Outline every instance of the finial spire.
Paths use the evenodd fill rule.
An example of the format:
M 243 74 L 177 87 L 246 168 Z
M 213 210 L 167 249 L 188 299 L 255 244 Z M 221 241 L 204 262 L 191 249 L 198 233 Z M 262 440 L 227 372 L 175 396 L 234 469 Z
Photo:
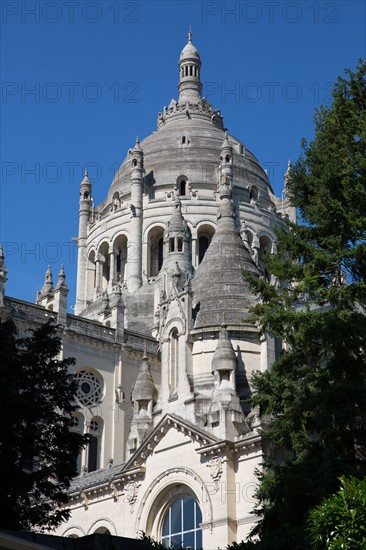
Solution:
M 189 25 L 188 40 L 188 42 L 191 43 L 192 41 L 192 33 L 193 35 L 191 28 L 191 22 Z
M 88 177 L 88 169 L 86 166 L 84 175 L 87 179 Z

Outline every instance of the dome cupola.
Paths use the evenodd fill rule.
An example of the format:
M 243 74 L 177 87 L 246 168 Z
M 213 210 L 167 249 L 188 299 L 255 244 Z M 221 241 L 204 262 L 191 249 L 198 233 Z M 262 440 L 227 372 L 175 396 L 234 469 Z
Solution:
M 202 85 L 200 79 L 201 60 L 198 52 L 192 41 L 192 32 L 188 32 L 188 42 L 181 52 L 179 61 L 180 79 L 178 87 L 179 95 L 179 103 L 183 103 L 187 102 L 196 103 L 201 100 L 201 95 Z

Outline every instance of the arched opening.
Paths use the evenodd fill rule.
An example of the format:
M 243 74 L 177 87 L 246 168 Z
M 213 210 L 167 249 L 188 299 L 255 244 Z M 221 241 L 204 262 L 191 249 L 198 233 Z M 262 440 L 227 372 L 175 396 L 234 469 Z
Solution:
M 110 277 L 110 263 L 109 246 L 107 242 L 103 242 L 99 249 L 99 260 L 101 263 L 101 275 L 100 286 L 103 291 L 107 290 Z
M 250 200 L 254 200 L 254 201 L 258 200 L 259 192 L 257 187 L 253 185 L 250 189 Z
M 198 264 L 201 263 L 208 248 L 211 242 L 213 236 L 216 230 L 210 225 L 201 225 L 198 229 L 197 233 L 198 243 L 198 248 L 197 252 L 198 258 Z
M 199 237 L 199 264 L 202 261 L 206 251 L 208 249 L 209 243 L 209 237 L 205 235 L 203 235 Z
M 97 534 L 102 534 L 111 535 L 111 533 L 108 528 L 102 527 L 100 527 L 93 532 Z
M 101 467 L 101 450 L 102 428 L 103 423 L 101 417 L 93 417 L 89 425 L 89 429 L 88 458 L 88 472 L 95 471 Z
M 182 137 L 181 141 L 182 145 L 186 144 L 186 136 L 182 136 Z
M 126 282 L 127 274 L 127 259 L 128 241 L 126 235 L 120 235 L 115 239 L 113 248 L 115 256 L 115 274 L 114 278 L 118 283 L 122 284 Z
M 84 432 L 84 417 L 82 413 L 80 412 L 75 412 L 72 416 L 72 424 L 71 429 L 72 431 L 81 434 L 85 433 Z M 77 473 L 78 474 L 80 474 L 81 470 L 81 460 L 82 455 L 80 451 L 78 454 L 74 456 L 74 461 Z
M 158 275 L 162 266 L 163 262 L 163 239 L 164 231 L 163 227 L 158 226 L 151 229 L 148 235 L 148 246 L 147 269 L 148 277 L 154 277 Z
M 113 203 L 114 210 L 116 210 L 120 205 L 120 198 L 119 193 L 117 190 L 113 195 L 112 201 Z
M 176 391 L 178 380 L 177 381 L 178 361 L 178 331 L 176 327 L 170 332 L 169 345 L 170 349 L 169 350 L 169 388 L 171 394 Z
M 137 159 L 133 159 L 132 163 L 133 167 L 136 167 L 137 165 Z
M 202 548 L 202 529 L 200 525 L 202 522 L 202 513 L 198 504 L 195 499 L 187 495 L 177 499 L 168 507 L 163 520 L 161 534 L 161 540 L 164 545 L 168 547 L 176 545 L 183 548 L 187 548 L 198 549 Z
M 179 196 L 183 196 L 183 197 L 188 195 L 188 181 L 186 177 L 184 176 L 180 176 L 177 180 L 177 188 Z
M 95 252 L 94 250 L 89 253 L 87 264 L 87 272 L 86 276 L 87 280 L 86 285 L 86 300 L 90 302 L 93 298 L 94 293 L 96 284 L 96 269 Z

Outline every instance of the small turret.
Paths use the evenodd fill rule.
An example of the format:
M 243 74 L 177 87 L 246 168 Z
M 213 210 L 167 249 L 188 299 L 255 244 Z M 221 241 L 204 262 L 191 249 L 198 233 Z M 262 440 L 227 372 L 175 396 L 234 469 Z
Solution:
M 63 265 L 62 264 L 58 276 L 58 280 L 56 286 L 54 290 L 54 297 L 53 310 L 58 313 L 57 320 L 60 325 L 66 326 L 67 318 L 67 302 L 68 294 L 69 290 L 66 281 L 66 277 Z
M 237 362 L 233 347 L 230 340 L 227 329 L 225 324 L 222 324 L 218 342 L 212 361 L 212 373 L 218 373 L 218 389 L 226 389 L 229 387 L 234 390 L 235 388 L 235 371 Z
M 4 304 L 5 286 L 5 284 L 7 280 L 7 270 L 5 264 L 5 259 L 2 247 L 0 244 L 0 306 L 1 308 Z
M 128 442 L 128 447 L 131 453 L 142 443 L 151 429 L 153 424 L 152 416 L 153 408 L 157 400 L 158 393 L 152 377 L 145 350 L 142 360 L 139 373 L 137 377 L 135 385 L 132 392 L 132 399 L 134 407 L 134 412 Z
M 77 315 L 85 308 L 86 304 L 85 291 L 86 293 L 86 249 L 88 225 L 92 204 L 92 186 L 89 180 L 87 168 L 85 171 L 84 177 L 80 185 L 79 208 L 79 231 L 77 240 L 78 246 L 78 258 L 77 281 L 77 286 L 75 312 Z
M 200 79 L 201 60 L 198 52 L 196 48 L 192 43 L 192 32 L 188 32 L 188 42 L 181 53 L 179 62 L 180 78 L 178 87 L 179 95 L 179 104 L 187 102 L 196 103 L 201 100 L 201 95 L 202 85 Z
M 130 249 L 131 256 L 128 258 L 129 268 L 127 286 L 130 293 L 136 292 L 142 286 L 142 225 L 143 187 L 143 153 L 137 136 L 135 146 L 129 152 L 131 164 L 131 204 L 130 202 L 131 218 L 130 224 L 131 230 L 131 241 L 133 245 Z
M 222 186 L 227 186 L 231 189 L 232 184 L 233 168 L 233 151 L 232 147 L 229 142 L 227 132 L 225 132 L 225 138 L 220 150 L 220 164 L 219 168 L 220 176 L 220 190 Z
M 84 177 L 80 185 L 80 205 L 85 203 L 85 206 L 89 206 L 90 208 L 91 198 L 92 186 L 89 180 L 88 174 L 88 170 L 86 168 L 84 175 Z
M 53 297 L 54 290 L 53 283 L 52 274 L 51 269 L 49 264 L 45 276 L 45 280 L 42 289 L 39 291 L 37 293 L 36 303 L 42 305 L 46 307 L 48 303 Z
M 191 232 L 181 212 L 181 202 L 177 196 L 174 202 L 174 210 L 165 230 L 163 238 L 163 244 L 165 248 L 163 265 L 161 272 L 166 272 L 173 277 L 177 284 L 179 279 L 182 281 L 188 274 L 192 274 L 191 239 Z
M 282 216 L 285 217 L 287 216 L 294 224 L 297 220 L 296 209 L 291 203 L 291 198 L 289 194 L 289 183 L 291 178 L 292 170 L 292 164 L 289 159 L 286 171 L 284 175 L 284 188 L 282 194 Z

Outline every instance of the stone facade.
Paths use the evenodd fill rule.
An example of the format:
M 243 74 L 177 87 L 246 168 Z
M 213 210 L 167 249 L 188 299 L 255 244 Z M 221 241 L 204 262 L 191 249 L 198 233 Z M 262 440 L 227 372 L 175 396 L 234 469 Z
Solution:
M 141 531 L 167 543 L 180 539 L 187 546 L 214 549 L 245 538 L 253 523 L 254 470 L 261 464 L 263 452 L 257 415 L 243 401 L 249 396 L 251 372 L 268 369 L 276 354 L 276 342 L 268 336 L 261 336 L 246 316 L 255 299 L 241 273 L 246 270 L 256 277 L 268 277 L 264 270 L 264 254 L 275 250 L 274 228 L 282 226 L 285 215 L 294 219 L 294 211 L 273 193 L 265 171 L 244 144 L 226 131 L 221 113 L 201 97 L 201 59 L 189 35 L 179 60 L 179 95 L 158 116 L 157 131 L 130 149 L 111 185 L 105 200 L 95 207 L 87 171 L 80 187 L 76 315 L 67 314 L 67 282 L 62 268 L 54 287 L 50 268 L 34 305 L 4 295 L 7 273 L 2 252 L 0 256 L 0 304 L 3 314 L 13 317 L 21 332 L 52 317 L 58 324 L 63 343 L 62 355 L 76 357 L 75 374 L 79 381 L 80 410 L 75 416 L 75 430 L 90 432 L 92 440 L 79 458 L 79 473 L 70 492 L 72 517 L 56 531 L 64 536 L 81 536 L 99 531 L 134 538 Z

